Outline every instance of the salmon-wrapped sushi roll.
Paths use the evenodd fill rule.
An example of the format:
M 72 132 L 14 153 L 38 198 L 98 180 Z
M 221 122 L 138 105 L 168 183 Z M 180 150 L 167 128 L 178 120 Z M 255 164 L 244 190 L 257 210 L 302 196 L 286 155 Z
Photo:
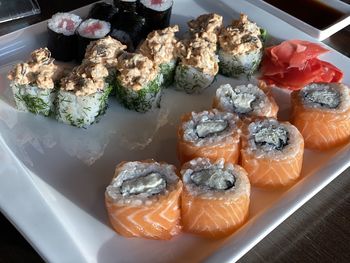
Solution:
M 305 141 L 305 147 L 307 148 L 319 150 L 326 150 L 350 142 L 350 88 L 344 85 L 337 83 L 314 83 L 306 86 L 299 91 L 294 91 L 291 96 L 292 100 L 292 116 L 291 121 L 299 130 L 303 136 Z
M 220 158 L 224 158 L 226 162 L 236 163 L 239 156 L 239 152 L 241 128 L 241 122 L 238 116 L 234 114 L 226 112 L 221 112 L 215 109 L 211 110 L 212 111 L 192 112 L 184 115 L 180 126 L 178 130 L 178 140 L 177 145 L 178 157 L 181 164 L 191 160 L 197 157 L 205 157 L 214 161 Z
M 217 90 L 213 102 L 213 108 L 216 108 L 222 111 L 232 112 L 237 114 L 243 119 L 249 119 L 252 117 L 260 116 L 261 117 L 271 117 L 276 118 L 279 109 L 277 104 L 272 96 L 266 92 L 261 88 L 256 85 L 251 84 L 245 85 L 240 85 L 233 88 L 230 84 L 226 84 L 220 86 Z M 260 86 L 263 84 L 259 84 Z
M 247 174 L 243 168 L 237 165 L 229 163 L 225 163 L 223 159 L 213 162 L 206 158 L 197 158 L 184 164 L 181 171 L 184 187 L 181 198 L 182 202 L 181 210 L 182 222 L 184 231 L 210 238 L 219 238 L 227 236 L 231 234 L 245 222 L 248 216 L 250 199 L 250 185 Z
M 241 162 L 242 167 L 248 172 L 249 180 L 253 186 L 265 188 L 274 188 L 283 187 L 291 184 L 299 178 L 302 166 L 304 147 L 304 143 L 303 138 L 297 128 L 287 122 L 280 122 L 272 118 L 265 118 L 263 119 L 258 119 L 251 123 L 244 129 L 242 139 Z
M 110 222 L 117 233 L 126 237 L 141 237 L 153 239 L 170 239 L 180 231 L 180 196 L 182 189 L 182 184 L 177 174 L 175 166 L 164 163 L 159 163 L 152 160 L 145 161 L 123 162 L 116 167 L 114 178 L 111 183 L 107 188 L 105 194 L 105 200 Z

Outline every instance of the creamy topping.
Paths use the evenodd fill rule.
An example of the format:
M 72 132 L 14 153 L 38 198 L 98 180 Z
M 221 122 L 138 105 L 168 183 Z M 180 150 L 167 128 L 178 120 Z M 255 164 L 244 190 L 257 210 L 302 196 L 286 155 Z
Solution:
M 13 69 L 8 73 L 8 78 L 18 85 L 34 85 L 40 88 L 45 89 L 54 89 L 54 82 L 59 78 L 61 73 L 58 69 L 57 65 L 54 64 L 54 60 L 51 56 L 50 51 L 46 48 L 41 48 L 36 50 L 31 53 L 31 58 L 28 62 L 16 64 Z
M 119 58 L 117 69 L 118 69 L 120 73 L 118 77 L 119 80 L 124 87 L 127 87 L 137 91 L 141 89 L 148 84 L 148 83 L 156 78 L 158 73 L 158 68 L 150 59 L 145 56 L 140 54 L 130 53 L 123 53 Z
M 202 121 L 197 124 L 195 129 L 197 134 L 199 138 L 204 138 L 221 132 L 225 130 L 228 126 L 228 122 L 225 120 L 209 120 L 205 121 Z
M 235 181 L 235 177 L 234 176 L 231 172 L 221 169 L 204 169 L 206 170 L 195 171 L 190 177 L 193 182 L 198 186 L 206 187 L 210 189 L 219 190 L 225 190 L 229 189 L 234 186 Z
M 261 49 L 263 45 L 260 38 L 260 28 L 254 23 L 249 21 L 246 15 L 241 14 L 240 19 L 236 21 L 233 21 L 232 25 L 222 29 L 220 33 L 218 38 L 220 46 L 224 51 L 233 54 L 242 54 L 253 51 Z
M 74 92 L 78 96 L 84 96 L 93 94 L 102 90 L 105 88 L 105 79 L 108 75 L 108 71 L 106 67 L 102 64 L 98 64 L 87 60 L 84 60 L 80 66 L 74 68 L 72 72 L 66 77 L 61 80 L 61 88 L 62 90 Z
M 338 108 L 341 102 L 341 96 L 340 91 L 328 84 L 313 83 L 307 86 L 301 90 L 301 93 L 302 99 L 304 103 L 305 104 L 319 108 L 334 109 Z
M 195 33 L 203 32 L 212 33 L 218 33 L 222 26 L 223 22 L 223 17 L 219 15 L 214 13 L 209 13 L 211 14 L 205 14 L 201 15 L 195 19 L 188 22 L 188 24 L 190 32 Z
M 152 60 L 155 64 L 159 65 L 163 63 L 167 63 L 176 58 L 176 46 L 177 40 L 174 33 L 179 31 L 178 25 L 173 26 L 165 28 L 166 29 L 153 31 L 148 35 L 146 39 L 141 45 L 138 52 Z
M 178 53 L 182 64 L 185 65 L 194 67 L 203 72 L 212 76 L 217 74 L 218 70 L 218 59 L 216 55 L 216 44 L 208 41 L 202 38 L 196 33 L 193 38 L 184 40 L 179 42 L 178 47 Z
M 128 47 L 117 40 L 109 36 L 106 37 L 92 42 L 91 42 L 87 47 L 85 55 L 85 59 L 89 60 L 95 63 L 104 63 L 107 68 L 114 67 L 116 66 L 118 62 L 117 57 Z
M 142 193 L 149 195 L 157 194 L 164 190 L 166 187 L 166 181 L 162 176 L 160 173 L 154 172 L 152 172 L 148 174 L 147 175 L 127 180 L 125 180 L 122 184 L 120 188 L 121 193 L 123 196 L 130 195 L 136 195 Z

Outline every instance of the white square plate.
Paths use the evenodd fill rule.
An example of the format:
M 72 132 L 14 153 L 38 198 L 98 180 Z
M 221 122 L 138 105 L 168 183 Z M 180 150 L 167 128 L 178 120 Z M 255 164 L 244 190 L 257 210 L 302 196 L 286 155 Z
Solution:
M 47 38 L 46 21 L 7 35 L 0 38 L 0 209 L 15 225 L 46 261 L 54 262 L 176 262 L 197 262 L 205 259 L 209 262 L 233 261 L 238 259 L 291 214 L 349 166 L 350 162 L 350 145 L 327 152 L 321 153 L 306 151 L 301 180 L 288 190 L 268 191 L 253 189 L 249 221 L 235 234 L 224 240 L 207 240 L 183 233 L 170 241 L 156 241 L 140 239 L 129 239 L 119 236 L 110 228 L 104 205 L 104 191 L 111 179 L 116 164 L 123 160 L 135 160 L 151 158 L 177 164 L 175 148 L 176 142 L 176 131 L 180 115 L 191 110 L 202 110 L 210 107 L 214 92 L 220 84 L 227 83 L 234 85 L 247 82 L 247 79 L 236 80 L 218 76 L 216 81 L 202 95 L 189 95 L 169 89 L 163 95 L 161 109 L 151 113 L 141 114 L 127 110 L 118 105 L 115 99 L 110 98 L 110 106 L 100 122 L 87 129 L 80 129 L 59 123 L 55 120 L 27 113 L 18 112 L 15 108 L 6 74 L 14 64 L 27 58 L 33 49 L 45 46 Z M 180 25 L 183 33 L 186 29 L 186 21 L 203 13 L 215 12 L 224 16 L 226 24 L 242 12 L 248 14 L 250 18 L 269 31 L 274 43 L 286 39 L 299 39 L 312 40 L 309 36 L 279 19 L 243 0 L 222 0 L 218 1 L 206 0 L 176 0 L 173 8 L 172 23 Z M 321 57 L 344 70 L 350 68 L 350 59 L 333 51 Z M 284 118 L 288 115 L 289 97 L 285 91 L 275 91 Z M 73 12 L 82 15 L 87 14 L 89 6 Z M 345 75 L 345 82 L 350 83 L 350 75 Z
M 350 24 L 350 5 L 343 2 L 339 0 L 319 0 L 319 2 L 323 3 L 328 6 L 345 14 L 343 18 L 333 24 L 322 30 L 314 27 L 311 25 L 285 12 L 262 0 L 246 0 L 261 8 L 271 14 L 285 21 L 291 25 L 296 27 L 316 39 L 322 41 L 327 38 L 344 28 Z M 308 11 L 313 12 L 313 9 Z M 299 8 L 303 8 L 302 6 Z

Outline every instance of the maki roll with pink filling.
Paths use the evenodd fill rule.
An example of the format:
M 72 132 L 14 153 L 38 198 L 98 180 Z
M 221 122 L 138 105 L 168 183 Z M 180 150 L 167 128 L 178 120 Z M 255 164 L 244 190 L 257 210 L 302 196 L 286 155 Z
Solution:
M 51 51 L 52 57 L 58 60 L 65 61 L 70 61 L 74 59 L 76 54 L 77 48 L 77 37 L 75 34 L 76 30 L 81 22 L 82 20 L 80 17 L 74 14 L 66 13 L 56 13 L 52 18 L 48 20 L 48 32 L 49 34 L 47 47 Z
M 157 30 L 159 29 L 163 29 L 169 26 L 170 22 L 171 13 L 173 4 L 173 0 L 140 0 L 140 2 L 138 12 L 144 16 L 146 20 L 146 24 L 148 28 L 149 31 Z
M 107 36 L 110 31 L 111 27 L 110 23 L 105 21 L 94 19 L 87 19 L 80 24 L 77 30 L 78 36 L 78 46 L 77 59 L 80 63 L 84 57 L 84 53 L 85 55 L 86 48 L 91 41 L 103 38 L 103 37 Z

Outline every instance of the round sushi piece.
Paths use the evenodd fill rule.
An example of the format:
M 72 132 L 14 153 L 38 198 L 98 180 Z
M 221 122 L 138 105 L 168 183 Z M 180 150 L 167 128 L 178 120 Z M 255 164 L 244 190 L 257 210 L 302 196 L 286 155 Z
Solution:
M 192 112 L 184 115 L 181 119 L 181 123 L 178 132 L 177 152 L 181 164 L 189 161 L 197 157 L 203 157 L 208 158 L 213 161 L 223 158 L 226 162 L 237 163 L 239 156 L 240 147 L 241 123 L 238 116 L 234 114 L 226 112 L 220 112 L 214 108 L 212 111 Z
M 180 232 L 180 197 L 182 190 L 182 183 L 177 173 L 175 166 L 169 164 L 156 162 L 153 160 L 144 160 L 146 161 L 122 162 L 116 168 L 115 173 L 113 178 L 105 193 L 105 202 L 111 224 L 116 232 L 121 235 L 127 237 L 141 237 L 145 238 L 167 240 Z
M 92 41 L 106 37 L 110 31 L 111 27 L 110 23 L 105 21 L 94 19 L 87 19 L 81 23 L 77 29 L 78 39 L 78 44 L 77 61 L 81 62 L 84 57 L 88 44 Z
M 47 48 L 41 48 L 31 52 L 31 58 L 29 61 L 15 65 L 8 75 L 9 80 L 11 81 L 10 86 L 12 90 L 17 108 L 19 110 L 47 116 L 51 115 L 54 111 L 54 102 L 57 92 L 57 84 L 62 74 L 61 69 L 55 64 L 50 52 Z
M 91 8 L 87 17 L 87 19 L 91 18 L 105 21 L 110 22 L 112 18 L 117 12 L 119 10 L 112 5 L 107 3 L 101 2 L 93 5 L 93 7 Z
M 79 16 L 69 13 L 55 13 L 48 21 L 48 34 L 49 32 L 47 48 L 51 51 L 53 57 L 58 60 L 65 61 L 70 61 L 74 59 L 76 55 L 78 43 L 77 42 L 77 37 L 75 33 L 78 27 L 82 20 Z
M 305 141 L 305 147 L 308 148 L 318 150 L 327 150 L 350 142 L 350 91 L 349 87 L 343 84 L 335 83 L 313 83 L 306 86 L 299 91 L 294 91 L 291 96 L 292 112 L 291 121 L 299 130 L 303 136 Z
M 173 0 L 140 0 L 140 2 L 138 8 L 138 13 L 143 15 L 144 16 L 146 20 L 146 24 L 149 31 L 157 30 L 162 29 L 169 27 L 171 15 L 172 8 L 173 4 Z
M 108 74 L 107 68 L 102 64 L 95 63 L 87 60 L 85 60 L 82 64 L 74 69 L 69 75 L 61 80 L 61 85 L 55 102 L 56 106 L 56 119 L 64 123 L 81 128 L 86 128 L 90 125 L 98 121 L 105 112 L 108 104 L 108 96 L 113 88 L 106 81 Z
M 133 52 L 139 44 L 141 40 L 145 38 L 149 32 L 146 25 L 146 21 L 144 17 L 136 12 L 137 6 L 137 1 L 129 0 L 120 0 L 115 2 L 115 4 L 118 8 L 118 12 L 112 19 L 112 30 L 110 34 L 112 37 L 118 40 L 127 46 L 129 52 Z
M 248 125 L 244 130 L 242 138 L 241 163 L 242 167 L 248 172 L 248 176 L 250 181 L 253 186 L 265 188 L 276 188 L 288 186 L 293 183 L 299 178 L 302 166 L 304 149 L 304 141 L 302 136 L 296 127 L 287 122 L 280 122 L 272 118 L 262 118 L 256 120 Z
M 181 198 L 181 217 L 184 231 L 210 238 L 222 238 L 230 235 L 240 227 L 246 221 L 249 212 L 250 196 L 250 185 L 247 173 L 243 168 L 238 165 L 230 163 L 225 163 L 223 159 L 214 162 L 206 158 L 196 158 L 184 164 L 181 169 L 181 174 L 184 186 Z
M 260 88 L 256 85 L 251 84 L 245 85 L 240 85 L 233 88 L 230 84 L 224 84 L 219 87 L 216 92 L 213 102 L 213 108 L 216 108 L 220 110 L 234 113 L 238 114 L 243 120 L 245 119 L 249 120 L 253 117 L 259 116 L 264 117 L 271 117 L 276 118 L 278 111 L 278 106 L 274 99 L 270 94 L 266 93 Z
M 261 38 L 261 29 L 254 23 L 249 21 L 246 15 L 241 14 L 240 19 L 232 22 L 232 25 L 222 29 L 218 37 L 219 47 L 218 54 L 220 62 L 219 63 L 220 71 L 223 75 L 236 78 L 242 75 L 250 76 L 259 68 L 263 53 L 263 44 Z
M 218 59 L 216 53 L 216 44 L 206 40 L 196 33 L 193 38 L 180 41 L 178 47 L 178 52 L 180 60 L 176 68 L 175 75 L 175 81 L 176 89 L 185 91 L 185 92 L 190 94 L 195 93 L 200 93 L 208 87 L 209 87 L 218 72 Z
M 135 53 L 130 53 L 124 52 L 118 59 L 118 63 L 117 68 L 118 72 L 116 80 L 116 96 L 120 103 L 126 108 L 140 112 L 146 112 L 154 108 L 160 107 L 161 91 L 159 83 L 159 68 L 149 59 L 145 56 Z
M 166 29 L 151 32 L 147 37 L 142 43 L 138 49 L 138 53 L 139 53 L 147 57 L 155 63 L 159 67 L 160 71 L 160 84 L 164 89 L 174 83 L 174 78 L 175 70 L 177 63 L 176 45 L 178 41 L 175 36 L 175 32 L 179 32 L 179 28 L 176 24 L 175 26 L 164 28 Z

